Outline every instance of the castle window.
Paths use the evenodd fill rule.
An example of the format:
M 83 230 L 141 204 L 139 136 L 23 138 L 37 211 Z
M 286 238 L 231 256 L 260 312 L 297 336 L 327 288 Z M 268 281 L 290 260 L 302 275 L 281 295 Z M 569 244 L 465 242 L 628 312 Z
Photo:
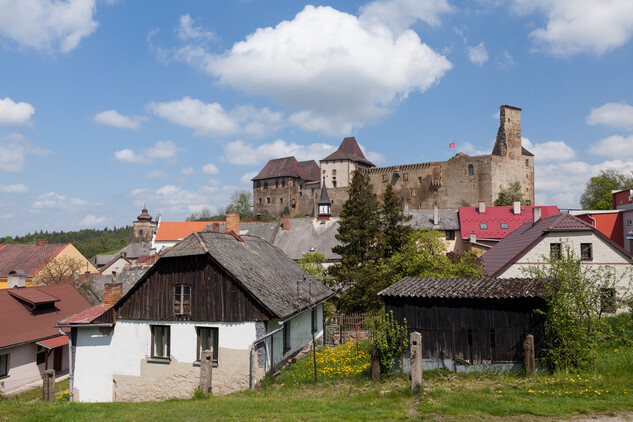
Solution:
M 269 197 L 266 198 L 267 204 L 271 204 L 271 198 Z
M 422 178 L 420 175 L 418 178 L 418 182 L 421 186 L 422 182 Z
M 268 189 L 268 182 L 264 182 L 264 189 Z
M 529 166 L 529 159 L 526 159 L 525 162 L 526 166 Z
M 403 181 L 407 181 L 409 180 L 409 176 L 408 173 L 403 173 Z
M 283 203 L 283 198 L 278 198 L 281 200 L 278 202 Z
M 337 186 L 337 182 L 338 181 L 334 180 L 332 182 L 333 187 L 336 188 Z
M 468 175 L 474 175 L 474 166 L 471 164 L 469 164 L 468 167 L 467 172 L 468 170 Z
M 299 192 L 300 198 L 302 197 L 302 192 Z
M 285 180 L 282 180 L 282 187 L 285 187 Z
M 261 206 L 262 202 L 262 198 L 261 197 L 257 199 L 259 199 L 259 203 Z
M 336 176 L 337 172 L 336 174 L 336 169 L 333 169 L 332 171 L 332 175 L 335 176 Z
M 387 174 L 383 174 L 382 179 L 383 183 L 387 182 L 388 180 L 388 176 Z
M 411 190 L 410 188 L 410 195 L 413 197 L 417 196 L 416 195 L 416 191 L 413 187 Z
M 255 184 L 256 188 L 259 189 L 261 185 L 260 182 L 261 181 L 256 181 Z

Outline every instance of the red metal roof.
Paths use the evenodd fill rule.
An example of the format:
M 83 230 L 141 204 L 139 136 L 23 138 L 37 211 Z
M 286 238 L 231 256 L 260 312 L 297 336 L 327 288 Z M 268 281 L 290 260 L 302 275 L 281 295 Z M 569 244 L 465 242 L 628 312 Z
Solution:
M 54 257 L 65 248 L 69 244 L 47 244 L 45 245 L 4 245 L 0 250 L 0 278 L 7 278 L 10 271 L 23 270 L 27 277 L 33 277 L 47 262 L 47 261 Z
M 33 305 L 35 305 L 54 302 L 58 302 L 60 299 L 37 289 L 9 289 L 8 292 L 11 296 L 18 298 L 27 302 Z
M 183 239 L 192 233 L 204 230 L 208 224 L 215 223 L 210 221 L 193 221 L 191 222 L 161 222 L 157 231 L 155 241 L 175 241 Z M 216 223 L 225 223 L 223 220 Z
M 88 324 L 95 320 L 98 317 L 104 314 L 111 307 L 106 307 L 104 303 L 100 303 L 100 304 L 73 315 L 58 322 L 58 325 L 69 325 L 84 324 Z
M 60 331 L 52 326 L 58 321 L 89 307 L 90 303 L 70 284 L 56 284 L 43 286 L 6 289 L 0 290 L 0 348 L 23 343 L 32 342 L 58 336 Z M 10 293 L 17 293 L 21 295 L 31 295 L 30 291 L 35 291 L 48 296 L 58 298 L 52 309 L 44 309 L 31 312 L 29 306 Z
M 495 207 L 486 207 L 484 213 L 480 213 L 478 207 L 459 207 L 460 230 L 463 238 L 468 238 L 473 231 L 478 239 L 502 239 L 526 222 L 531 222 L 533 218 L 533 209 L 536 206 L 521 206 L 521 214 L 514 214 L 514 206 L 509 206 Z M 541 218 L 561 213 L 556 206 L 541 206 Z M 502 229 L 502 224 L 507 224 L 508 229 Z M 485 229 L 480 226 L 483 224 L 487 225 Z
M 47 348 L 52 349 L 66 345 L 69 343 L 68 338 L 66 335 L 61 335 L 56 337 L 55 337 L 44 340 L 38 341 L 37 344 Z

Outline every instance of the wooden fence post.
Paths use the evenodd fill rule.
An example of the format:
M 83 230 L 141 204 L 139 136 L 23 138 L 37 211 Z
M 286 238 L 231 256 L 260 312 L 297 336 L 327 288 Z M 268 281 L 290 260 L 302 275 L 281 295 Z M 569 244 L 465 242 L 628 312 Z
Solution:
M 46 402 L 53 402 L 55 399 L 55 370 L 45 370 L 42 375 L 43 383 L 43 391 L 42 400 Z
M 375 343 L 370 344 L 371 363 L 372 381 L 376 381 L 380 380 L 380 376 L 381 374 L 380 369 L 380 365 L 378 355 L 377 347 Z
M 535 362 L 534 339 L 534 335 L 530 334 L 526 336 L 523 344 L 524 352 L 524 363 L 526 376 L 532 376 L 535 372 Z
M 422 348 L 422 340 L 421 333 L 417 332 L 412 332 L 410 335 L 410 355 L 411 377 L 411 384 L 412 392 L 422 388 L 423 382 L 423 371 Z
M 200 389 L 202 393 L 208 393 L 212 391 L 212 377 L 213 355 L 213 349 L 211 346 L 210 350 L 205 350 L 201 352 L 201 356 L 200 361 L 201 361 L 200 372 Z

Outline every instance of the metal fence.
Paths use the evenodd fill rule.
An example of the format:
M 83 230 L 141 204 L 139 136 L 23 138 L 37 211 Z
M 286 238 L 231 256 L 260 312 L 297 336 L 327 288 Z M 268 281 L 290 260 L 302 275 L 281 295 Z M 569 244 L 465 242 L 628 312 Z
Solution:
M 370 319 L 378 315 L 375 313 L 355 313 L 345 314 L 335 314 L 327 323 L 325 327 L 325 345 L 332 347 L 351 341 L 359 342 L 365 340 L 373 340 L 370 324 Z

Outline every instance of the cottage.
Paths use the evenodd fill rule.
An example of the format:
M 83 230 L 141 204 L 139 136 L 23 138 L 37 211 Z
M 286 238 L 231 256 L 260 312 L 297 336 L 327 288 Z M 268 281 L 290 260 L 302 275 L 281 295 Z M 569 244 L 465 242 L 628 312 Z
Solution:
M 75 358 L 74 367 L 73 399 L 81 401 L 139 401 L 189 397 L 200 381 L 200 352 L 212 347 L 214 364 L 213 392 L 223 394 L 247 388 L 305 348 L 316 337 L 322 336 L 323 302 L 333 295 L 331 291 L 314 279 L 279 249 L 259 237 L 237 234 L 232 230 L 229 234 L 213 232 L 192 233 L 166 253 L 121 299 L 115 299 L 122 286 L 115 284 L 107 284 L 104 303 L 59 322 L 59 327 L 72 327 Z

